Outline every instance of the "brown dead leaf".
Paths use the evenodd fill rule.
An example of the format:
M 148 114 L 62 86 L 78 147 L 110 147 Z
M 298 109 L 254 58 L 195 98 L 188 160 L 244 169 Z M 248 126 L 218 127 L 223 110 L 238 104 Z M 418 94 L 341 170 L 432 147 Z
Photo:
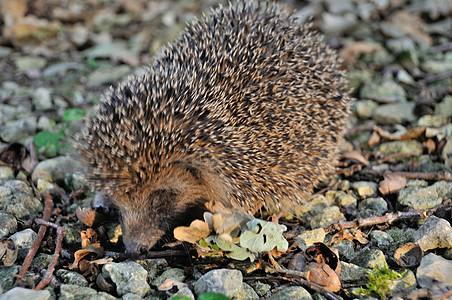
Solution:
M 18 22 L 9 26 L 4 28 L 3 34 L 6 39 L 10 41 L 14 44 L 20 44 L 34 43 L 43 41 L 51 39 L 57 37 L 57 35 L 62 29 L 61 23 L 55 22 L 50 22 L 44 19 L 39 19 L 34 16 L 30 15 L 23 18 Z
M 107 257 L 105 258 L 99 259 L 91 261 L 89 262 L 92 264 L 103 265 L 108 263 L 113 262 L 113 258 Z
M 179 240 L 180 241 L 185 241 L 191 243 L 195 243 L 201 239 L 209 236 L 210 232 L 209 226 L 206 222 L 199 220 L 194 220 L 190 225 L 189 227 L 183 226 L 176 227 L 173 232 L 174 234 L 175 239 Z
M 355 42 L 345 46 L 340 52 L 340 56 L 346 61 L 351 63 L 355 63 L 360 57 L 361 55 L 366 54 L 371 54 L 383 49 L 382 45 L 380 43 L 359 41 L 360 42 Z
M 384 180 L 379 183 L 379 191 L 384 195 L 394 193 L 398 191 L 406 186 L 406 179 L 404 176 L 397 174 L 393 174 L 392 173 L 384 175 Z
M 358 230 L 354 230 L 352 231 L 348 230 L 344 230 L 337 233 L 332 237 L 330 244 L 331 245 L 335 243 L 338 243 L 345 239 L 348 240 L 352 241 L 356 240 L 357 241 L 361 244 L 366 244 L 369 242 L 366 237 L 366 236 L 362 231 Z
M 212 215 L 212 219 L 213 227 L 214 231 L 218 234 L 227 233 L 234 238 L 237 236 L 238 231 L 244 224 L 252 219 L 251 215 L 239 212 L 231 212 L 219 212 Z
M 320 285 L 326 289 L 331 292 L 338 292 L 341 288 L 341 282 L 337 273 L 332 269 L 328 265 L 319 263 L 311 263 L 304 269 L 307 273 L 307 280 Z
M 421 260 L 423 256 L 423 252 L 421 248 L 417 245 L 413 243 L 406 243 L 397 249 L 394 254 L 394 258 L 397 264 L 402 267 L 407 268 L 415 267 L 415 266 L 419 265 Z
M 26 147 L 22 144 L 18 143 L 12 143 L 0 149 L 0 165 L 5 165 L 10 166 L 16 170 L 22 169 L 21 168 L 21 166 L 23 161 L 27 155 L 27 151 Z
M 24 0 L 3 0 L 1 3 L 1 10 L 5 24 L 8 26 L 12 25 L 11 23 L 17 22 L 20 19 L 24 17 L 27 10 L 27 6 Z M 10 21 L 9 18 L 13 18 Z
M 92 227 L 95 222 L 96 218 L 96 212 L 90 208 L 86 208 L 82 209 L 81 207 L 78 207 L 75 212 L 76 215 L 79 221 L 85 225 L 89 227 Z
M 384 139 L 393 141 L 408 140 L 416 139 L 423 135 L 426 131 L 426 127 L 411 128 L 407 129 L 401 125 L 397 125 L 396 128 L 396 132 L 392 133 L 389 132 L 377 126 L 374 126 L 374 132 L 376 132 Z
M 332 270 L 336 270 L 340 264 L 339 257 L 331 248 L 322 243 L 317 242 L 312 246 L 308 247 L 305 251 L 305 255 L 308 261 L 314 261 L 323 264 L 327 264 Z
M 88 230 L 82 230 L 81 232 L 82 248 L 85 248 L 96 243 L 97 241 L 97 233 L 91 228 L 86 229 Z
M 7 267 L 8 267 L 14 264 L 17 258 L 18 250 L 13 240 L 9 239 L 2 239 L 0 242 L 0 260 L 4 255 L 3 265 Z
M 164 282 L 157 287 L 157 290 L 162 291 L 166 291 L 170 290 L 174 287 L 177 287 L 177 290 L 181 290 L 182 288 L 187 287 L 187 284 L 184 283 L 179 281 L 167 278 Z
M 375 131 L 373 131 L 371 136 L 368 141 L 368 145 L 371 146 L 372 146 L 376 145 L 380 143 L 381 139 L 380 135 Z
M 353 150 L 343 154 L 342 156 L 347 159 L 355 160 L 356 161 L 366 166 L 370 163 L 369 162 L 360 151 Z
M 436 146 L 435 142 L 431 139 L 428 139 L 422 143 L 423 147 L 427 149 L 428 153 L 431 154 L 434 150 L 435 152 Z

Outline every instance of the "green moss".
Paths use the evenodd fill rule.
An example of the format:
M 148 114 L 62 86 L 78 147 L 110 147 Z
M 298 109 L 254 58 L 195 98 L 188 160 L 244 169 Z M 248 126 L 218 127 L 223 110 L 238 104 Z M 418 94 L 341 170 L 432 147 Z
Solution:
M 403 273 L 399 273 L 393 270 L 390 270 L 387 265 L 383 268 L 379 269 L 373 269 L 372 271 L 368 271 L 368 281 L 365 288 L 363 287 L 357 288 L 359 289 L 353 293 L 359 295 L 365 296 L 370 295 L 378 295 L 380 299 L 386 299 L 386 295 L 391 295 L 391 289 L 389 288 L 389 284 L 391 280 L 395 280 L 400 278 L 404 276 L 406 272 L 406 269 Z

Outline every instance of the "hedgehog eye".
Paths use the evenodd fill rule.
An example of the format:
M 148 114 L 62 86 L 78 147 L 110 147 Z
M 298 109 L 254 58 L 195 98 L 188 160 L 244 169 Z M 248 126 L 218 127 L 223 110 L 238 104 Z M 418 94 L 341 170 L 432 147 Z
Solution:
M 130 195 L 130 191 L 128 189 L 127 191 L 126 189 L 125 194 L 129 196 Z

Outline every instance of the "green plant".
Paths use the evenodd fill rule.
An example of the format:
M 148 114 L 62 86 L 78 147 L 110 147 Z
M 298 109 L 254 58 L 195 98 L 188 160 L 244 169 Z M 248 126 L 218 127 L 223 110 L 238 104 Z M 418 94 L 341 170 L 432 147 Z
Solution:
M 399 273 L 395 271 L 390 269 L 386 264 L 383 268 L 379 269 L 374 269 L 368 272 L 369 277 L 365 288 L 359 287 L 355 292 L 354 290 L 354 294 L 359 295 L 369 295 L 374 294 L 378 295 L 382 299 L 386 299 L 386 295 L 391 295 L 391 291 L 389 287 L 390 280 L 395 280 L 400 278 L 404 276 L 406 272 L 406 269 L 403 273 Z
M 43 154 L 47 157 L 52 157 L 57 155 L 58 150 L 62 148 L 62 140 L 66 135 L 65 129 L 68 127 L 69 122 L 75 121 L 83 119 L 85 112 L 84 110 L 77 108 L 67 109 L 63 114 L 62 118 L 64 123 L 62 128 L 57 133 L 48 130 L 44 130 L 39 132 L 33 137 L 33 141 L 36 145 L 39 152 Z

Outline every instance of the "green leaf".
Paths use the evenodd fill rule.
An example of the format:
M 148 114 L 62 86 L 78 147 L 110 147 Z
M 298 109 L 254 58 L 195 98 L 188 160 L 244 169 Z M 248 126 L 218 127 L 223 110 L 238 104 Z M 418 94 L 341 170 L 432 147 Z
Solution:
M 226 256 L 230 258 L 243 261 L 249 258 L 252 263 L 255 260 L 257 255 L 251 253 L 246 249 L 235 244 L 227 241 L 219 237 L 216 242 L 216 243 L 222 250 L 227 252 Z
M 74 109 L 69 109 L 64 112 L 63 115 L 63 120 L 68 122 L 78 120 L 82 120 L 85 115 L 85 111 L 82 109 L 76 108 L 72 108 Z
M 229 298 L 221 294 L 211 293 L 205 293 L 201 295 L 196 299 L 199 300 L 230 300 Z
M 98 68 L 99 64 L 94 58 L 87 58 L 86 62 L 89 67 L 93 69 L 94 69 Z
M 56 156 L 57 152 L 61 147 L 60 139 L 60 135 L 59 134 L 55 134 L 49 131 L 45 130 L 38 133 L 33 137 L 33 141 L 34 141 L 38 150 L 45 155 L 45 156 L 50 157 Z
M 270 251 L 276 247 L 278 251 L 283 252 L 287 251 L 288 247 L 288 243 L 282 234 L 287 228 L 283 225 L 277 224 L 273 222 L 269 222 L 257 219 L 254 219 L 246 223 L 248 230 L 244 230 L 240 236 L 240 245 L 245 248 L 255 253 L 266 252 Z

